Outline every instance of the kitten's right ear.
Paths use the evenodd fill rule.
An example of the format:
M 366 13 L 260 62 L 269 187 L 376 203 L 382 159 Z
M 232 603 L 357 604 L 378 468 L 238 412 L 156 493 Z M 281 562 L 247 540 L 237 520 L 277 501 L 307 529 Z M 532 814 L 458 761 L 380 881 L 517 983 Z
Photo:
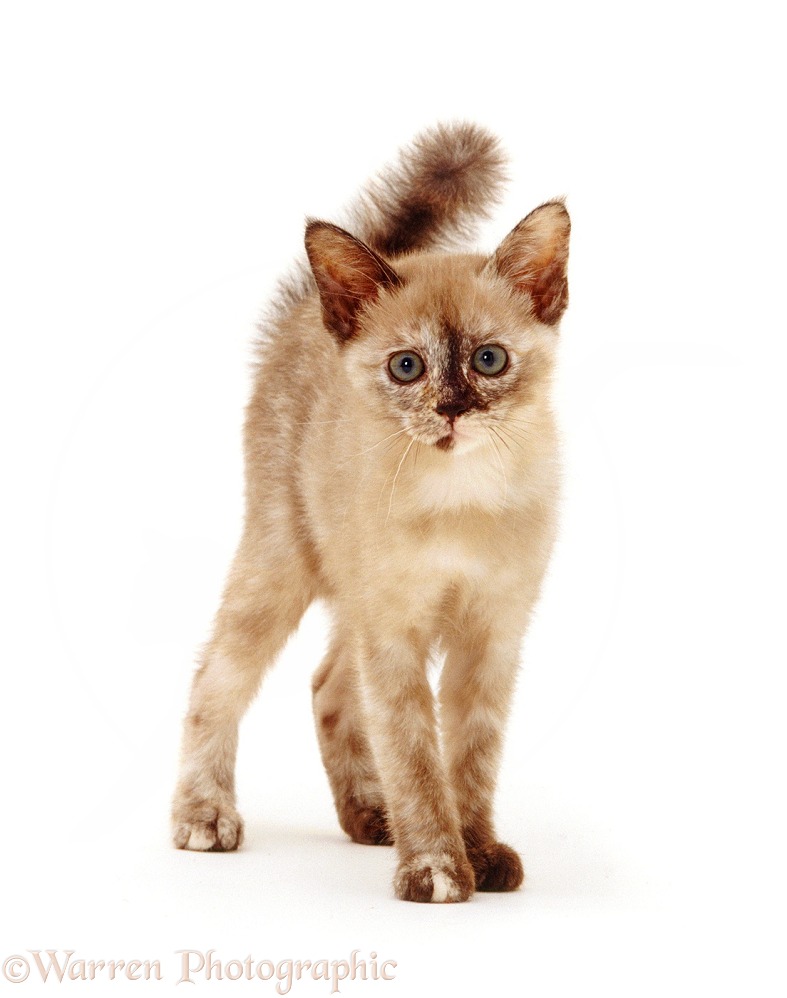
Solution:
M 362 242 L 338 226 L 320 221 L 312 221 L 307 224 L 305 236 L 306 251 L 319 290 L 324 324 L 342 344 L 355 335 L 360 314 L 365 306 L 375 300 L 382 289 L 401 286 L 401 279 L 385 261 Z

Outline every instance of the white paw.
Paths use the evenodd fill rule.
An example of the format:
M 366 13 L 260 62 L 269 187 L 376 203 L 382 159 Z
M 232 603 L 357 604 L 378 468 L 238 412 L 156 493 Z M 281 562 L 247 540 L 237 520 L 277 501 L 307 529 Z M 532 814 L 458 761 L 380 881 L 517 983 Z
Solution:
M 437 903 L 465 902 L 472 895 L 474 888 L 474 877 L 472 868 L 465 857 L 453 858 L 444 854 L 437 856 L 423 853 L 399 865 L 394 883 L 396 896 L 402 900 Z
M 235 809 L 224 804 L 219 805 L 205 801 L 195 802 L 176 802 L 173 811 L 173 841 L 176 848 L 198 851 L 233 851 L 241 846 L 243 839 L 243 821 Z

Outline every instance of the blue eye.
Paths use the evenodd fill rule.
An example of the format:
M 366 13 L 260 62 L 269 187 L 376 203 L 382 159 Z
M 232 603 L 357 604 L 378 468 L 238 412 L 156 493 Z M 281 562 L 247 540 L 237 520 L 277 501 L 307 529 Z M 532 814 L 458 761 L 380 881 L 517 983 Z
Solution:
M 416 354 L 410 351 L 403 351 L 394 355 L 390 360 L 388 366 L 390 372 L 393 378 L 400 382 L 406 383 L 416 380 L 424 372 L 424 364 L 420 357 Z
M 485 375 L 492 376 L 499 374 L 504 371 L 508 364 L 508 354 L 502 347 L 495 345 L 487 345 L 481 347 L 474 353 L 473 357 L 472 366 L 477 372 Z

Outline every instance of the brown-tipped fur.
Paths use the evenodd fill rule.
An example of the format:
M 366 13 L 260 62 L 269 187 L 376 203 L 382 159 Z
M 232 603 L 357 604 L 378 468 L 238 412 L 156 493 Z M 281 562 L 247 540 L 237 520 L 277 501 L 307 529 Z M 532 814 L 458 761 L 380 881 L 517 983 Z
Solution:
M 424 250 L 492 202 L 501 162 L 495 141 L 473 126 L 455 126 L 426 133 L 384 187 L 373 188 L 356 236 L 322 221 L 309 224 L 306 241 L 316 280 L 270 321 L 245 425 L 247 506 L 245 527 L 210 641 L 194 680 L 184 731 L 182 768 L 173 806 L 173 840 L 179 848 L 214 851 L 239 848 L 244 830 L 235 806 L 234 769 L 239 721 L 283 644 L 313 599 L 324 600 L 335 621 L 332 645 L 313 682 L 313 704 L 320 748 L 342 828 L 358 843 L 395 843 L 399 861 L 393 889 L 405 901 L 464 902 L 475 891 L 514 891 L 523 881 L 522 861 L 494 832 L 493 798 L 503 732 L 516 676 L 520 646 L 549 559 L 554 533 L 558 473 L 550 388 L 559 320 L 567 300 L 568 215 L 558 202 L 542 206 L 520 223 L 492 256 Z M 427 665 L 437 652 L 446 655 L 437 698 L 427 678 Z M 501 366 L 481 367 L 484 355 L 501 356 Z
M 397 165 L 385 171 L 367 187 L 353 210 L 353 228 L 366 243 L 384 255 L 393 256 L 408 252 L 447 247 L 459 240 L 469 241 L 473 238 L 477 222 L 487 217 L 499 198 L 505 179 L 505 160 L 497 139 L 484 129 L 470 123 L 440 124 L 424 132 L 400 153 Z
M 308 257 L 319 291 L 322 307 L 323 320 L 327 328 L 342 342 L 352 337 L 357 329 L 359 312 L 376 298 L 382 289 L 398 286 L 401 282 L 394 270 L 379 256 L 357 239 L 337 226 L 319 221 L 310 221 L 306 226 L 305 243 Z
M 499 201 L 506 178 L 504 157 L 498 139 L 474 123 L 441 123 L 421 133 L 399 153 L 398 160 L 373 179 L 346 210 L 348 228 L 371 248 L 387 256 L 429 249 L 444 248 L 473 239 L 479 221 L 485 220 Z M 264 335 L 265 325 L 295 307 L 315 290 L 313 274 L 303 261 L 299 261 L 291 274 L 280 282 L 271 308 L 261 326 Z
M 555 200 L 541 205 L 520 222 L 506 238 L 496 252 L 493 263 L 498 272 L 509 280 L 521 291 L 530 297 L 536 317 L 547 325 L 554 325 L 559 321 L 568 304 L 568 287 L 566 270 L 570 229 L 570 220 L 563 201 Z

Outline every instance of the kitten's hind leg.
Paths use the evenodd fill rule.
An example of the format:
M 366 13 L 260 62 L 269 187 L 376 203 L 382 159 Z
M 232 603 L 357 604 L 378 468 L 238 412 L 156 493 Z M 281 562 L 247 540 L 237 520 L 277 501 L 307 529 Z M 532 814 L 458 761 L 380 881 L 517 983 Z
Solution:
M 333 794 L 338 818 L 342 829 L 356 842 L 364 844 L 393 844 L 388 826 L 382 789 L 365 728 L 357 674 L 349 647 L 337 638 L 313 679 L 313 706 L 320 751 Z
M 241 845 L 244 827 L 235 806 L 235 765 L 239 721 L 259 688 L 261 678 L 301 618 L 314 593 L 307 567 L 295 556 L 285 564 L 266 565 L 264 554 L 251 541 L 241 544 L 216 621 L 214 633 L 193 680 L 189 708 L 184 724 L 180 774 L 172 806 L 173 841 L 176 847 L 204 851 L 232 851 Z

